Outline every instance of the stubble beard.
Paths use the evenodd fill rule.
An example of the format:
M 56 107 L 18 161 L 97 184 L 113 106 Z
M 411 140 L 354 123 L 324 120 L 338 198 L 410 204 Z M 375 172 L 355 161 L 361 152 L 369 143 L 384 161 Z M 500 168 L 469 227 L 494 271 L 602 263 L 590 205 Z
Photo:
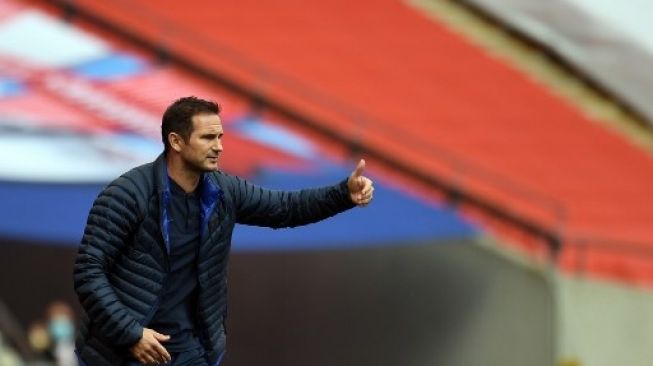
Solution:
M 203 164 L 205 160 L 199 161 L 192 160 L 184 158 L 183 159 L 184 165 L 186 170 L 196 173 L 201 175 L 202 173 L 209 172 L 217 171 L 219 168 L 219 166 L 215 167 L 217 168 L 208 167 L 204 164 Z

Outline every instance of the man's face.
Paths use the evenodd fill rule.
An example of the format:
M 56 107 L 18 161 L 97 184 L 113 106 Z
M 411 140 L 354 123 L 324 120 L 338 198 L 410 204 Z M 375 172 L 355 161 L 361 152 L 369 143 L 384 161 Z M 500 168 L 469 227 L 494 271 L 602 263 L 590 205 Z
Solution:
M 193 128 L 187 142 L 182 141 L 180 153 L 182 159 L 188 167 L 199 172 L 212 171 L 217 171 L 219 156 L 223 150 L 222 144 L 223 130 L 220 117 L 216 114 L 205 113 L 196 115 L 192 118 Z

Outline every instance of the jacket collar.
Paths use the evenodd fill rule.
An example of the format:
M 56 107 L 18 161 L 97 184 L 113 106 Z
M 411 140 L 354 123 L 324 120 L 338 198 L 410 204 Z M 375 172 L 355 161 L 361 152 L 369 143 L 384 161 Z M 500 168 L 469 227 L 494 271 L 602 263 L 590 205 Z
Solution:
M 157 188 L 157 192 L 158 192 L 160 196 L 163 192 L 168 191 L 169 193 L 169 185 L 167 169 L 167 163 L 166 158 L 164 153 L 161 153 L 154 162 L 155 178 L 155 183 Z
M 200 179 L 199 186 L 200 199 L 208 204 L 210 204 L 219 199 L 222 199 L 223 193 L 215 174 L 209 173 L 203 173 Z M 164 154 L 162 152 L 154 162 L 155 172 L 155 180 L 158 194 L 161 195 L 165 193 L 170 194 L 170 188 L 169 177 L 167 171 L 167 162 Z
M 169 237 L 169 230 L 168 207 L 171 195 L 169 177 L 167 171 L 167 162 L 164 153 L 161 153 L 154 162 L 155 179 L 157 190 L 159 197 L 160 221 L 164 242 L 169 253 L 170 248 Z M 201 213 L 201 224 L 200 229 L 202 238 L 207 232 L 207 228 L 209 217 L 214 210 L 218 202 L 223 200 L 224 194 L 214 173 L 203 173 L 200 179 L 199 186 Z

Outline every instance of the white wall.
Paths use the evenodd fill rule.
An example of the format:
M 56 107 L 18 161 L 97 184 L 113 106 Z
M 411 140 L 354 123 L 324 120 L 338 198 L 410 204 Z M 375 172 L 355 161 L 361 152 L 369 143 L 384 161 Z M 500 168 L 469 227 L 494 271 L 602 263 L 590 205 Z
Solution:
M 558 317 L 559 365 L 600 366 L 626 365 L 631 366 L 653 366 L 653 290 L 636 289 L 625 285 L 589 279 L 575 278 L 568 275 L 559 275 L 556 284 L 558 294 Z

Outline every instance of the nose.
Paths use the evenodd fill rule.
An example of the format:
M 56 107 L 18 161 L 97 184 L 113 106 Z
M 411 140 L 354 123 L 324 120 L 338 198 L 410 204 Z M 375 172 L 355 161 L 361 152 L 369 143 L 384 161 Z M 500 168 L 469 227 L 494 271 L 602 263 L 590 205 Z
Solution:
M 222 142 L 220 138 L 218 138 L 216 144 L 214 144 L 213 149 L 218 152 L 222 152 L 223 151 L 223 147 Z

